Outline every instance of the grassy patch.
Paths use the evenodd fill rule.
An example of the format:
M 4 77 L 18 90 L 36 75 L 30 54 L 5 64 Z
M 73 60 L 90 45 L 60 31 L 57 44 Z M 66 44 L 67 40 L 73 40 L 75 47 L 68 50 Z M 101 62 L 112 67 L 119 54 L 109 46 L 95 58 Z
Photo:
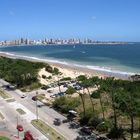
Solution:
M 45 95 L 43 94 L 39 94 L 38 96 L 37 94 L 37 98 L 39 101 L 43 101 L 41 100 L 45 99 Z
M 15 110 L 20 114 L 21 115 L 23 115 L 27 113 L 20 108 L 19 108 Z
M 34 120 L 31 122 L 33 126 L 37 128 L 37 129 L 51 140 L 66 140 L 66 139 L 52 128 L 42 121 L 40 120 L 36 121 L 38 120 Z
M 39 82 L 35 82 L 27 86 L 25 86 L 22 88 L 19 89 L 24 92 L 29 92 L 36 89 L 40 88 L 42 86 Z
M 4 117 L 0 111 L 0 117 L 3 121 Z
M 10 139 L 6 137 L 0 136 L 0 140 L 10 140 Z
M 0 89 L 0 96 L 4 99 L 5 99 L 12 97 Z
M 12 98 L 13 99 L 8 99 L 6 100 L 8 103 L 13 102 L 17 101 L 16 100 Z

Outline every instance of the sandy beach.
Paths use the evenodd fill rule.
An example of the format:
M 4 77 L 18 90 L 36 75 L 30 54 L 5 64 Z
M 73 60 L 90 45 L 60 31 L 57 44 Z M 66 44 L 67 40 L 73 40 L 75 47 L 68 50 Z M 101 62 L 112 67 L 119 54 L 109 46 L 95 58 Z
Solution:
M 128 74 L 124 72 L 120 73 L 118 71 L 118 73 L 116 72 L 108 71 L 101 69 L 94 69 L 96 70 L 89 68 L 85 67 L 81 67 L 73 65 L 70 65 L 58 63 L 48 61 L 45 59 L 39 59 L 31 57 L 27 57 L 23 56 L 15 55 L 8 53 L 0 53 L 0 56 L 6 57 L 14 59 L 22 59 L 35 62 L 42 62 L 47 63 L 54 67 L 58 68 L 61 73 L 63 73 L 62 76 L 63 77 L 68 77 L 75 78 L 80 75 L 85 75 L 89 77 L 94 76 L 98 76 L 104 78 L 109 77 L 113 77 L 123 79 L 129 79 L 129 77 L 133 74 Z M 47 72 L 43 69 L 39 72 L 39 76 L 43 75 L 50 76 L 49 73 L 45 73 Z

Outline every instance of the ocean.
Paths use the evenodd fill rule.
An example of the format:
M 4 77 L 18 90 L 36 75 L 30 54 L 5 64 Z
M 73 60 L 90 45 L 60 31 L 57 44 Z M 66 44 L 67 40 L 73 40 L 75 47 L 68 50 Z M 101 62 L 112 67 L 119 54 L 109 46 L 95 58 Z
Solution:
M 10 55 L 14 55 L 20 57 L 35 59 L 64 64 L 66 65 L 70 65 L 98 70 L 112 71 L 118 73 L 135 73 L 140 74 L 140 43 L 130 43 L 128 44 L 113 44 L 115 45 L 108 44 L 88 45 L 53 45 L 41 46 L 43 45 L 37 46 L 20 46 L 4 47 L 0 47 L 0 52 L 9 54 Z

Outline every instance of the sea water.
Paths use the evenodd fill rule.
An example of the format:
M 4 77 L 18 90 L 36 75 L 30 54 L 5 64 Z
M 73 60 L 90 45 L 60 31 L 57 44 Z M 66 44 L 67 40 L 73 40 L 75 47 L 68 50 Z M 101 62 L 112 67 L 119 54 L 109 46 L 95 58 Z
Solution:
M 0 47 L 0 52 L 19 57 L 29 58 L 34 59 L 51 62 L 60 63 L 67 65 L 71 65 L 75 66 L 88 68 L 96 70 L 106 71 L 108 72 L 113 71 L 117 73 L 121 72 L 122 73 L 135 73 L 139 74 L 140 72 L 140 43 L 129 43 L 127 44 L 106 44 L 86 45 L 42 45 L 36 46 L 38 45 L 26 46 L 20 46 L 4 47 Z

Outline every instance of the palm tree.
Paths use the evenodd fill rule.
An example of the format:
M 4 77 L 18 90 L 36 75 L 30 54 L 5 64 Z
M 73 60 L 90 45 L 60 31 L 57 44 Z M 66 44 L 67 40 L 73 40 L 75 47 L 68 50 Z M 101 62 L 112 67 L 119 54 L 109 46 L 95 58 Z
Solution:
M 78 93 L 80 97 L 82 102 L 83 112 L 84 118 L 86 114 L 85 104 L 84 97 L 84 91 L 83 89 L 83 94 L 79 92 Z
M 59 91 L 60 93 L 61 91 L 59 79 L 59 73 L 60 75 L 59 69 L 55 68 L 54 67 L 53 74 L 57 76 L 57 80 Z
M 84 89 L 88 89 L 87 90 L 90 100 L 92 106 L 92 110 L 94 113 L 95 110 L 93 101 L 91 95 L 89 88 L 90 86 L 91 88 L 91 82 L 89 78 L 88 80 L 86 76 L 86 79 L 82 80 L 80 84 L 81 84 L 81 85 Z
M 114 123 L 114 128 L 116 129 L 118 127 L 117 124 L 117 112 L 116 108 L 117 110 L 115 99 L 116 101 L 116 95 L 117 87 L 116 83 L 118 82 L 115 82 L 114 78 L 106 78 L 108 79 L 104 80 L 104 83 L 102 89 L 109 94 L 109 95 L 111 99 L 111 103 L 113 111 Z
M 98 92 L 99 96 L 100 102 L 102 113 L 103 118 L 105 121 L 104 107 L 103 108 L 102 95 L 101 97 L 102 93 L 104 93 L 104 91 L 102 91 L 101 87 L 103 82 L 101 81 L 103 81 L 102 78 L 100 80 L 99 77 L 95 76 L 95 77 L 90 78 L 91 83 L 93 87 L 96 86 L 97 87 L 97 91 L 95 92 Z M 93 94 L 94 94 L 94 93 L 93 92 Z

